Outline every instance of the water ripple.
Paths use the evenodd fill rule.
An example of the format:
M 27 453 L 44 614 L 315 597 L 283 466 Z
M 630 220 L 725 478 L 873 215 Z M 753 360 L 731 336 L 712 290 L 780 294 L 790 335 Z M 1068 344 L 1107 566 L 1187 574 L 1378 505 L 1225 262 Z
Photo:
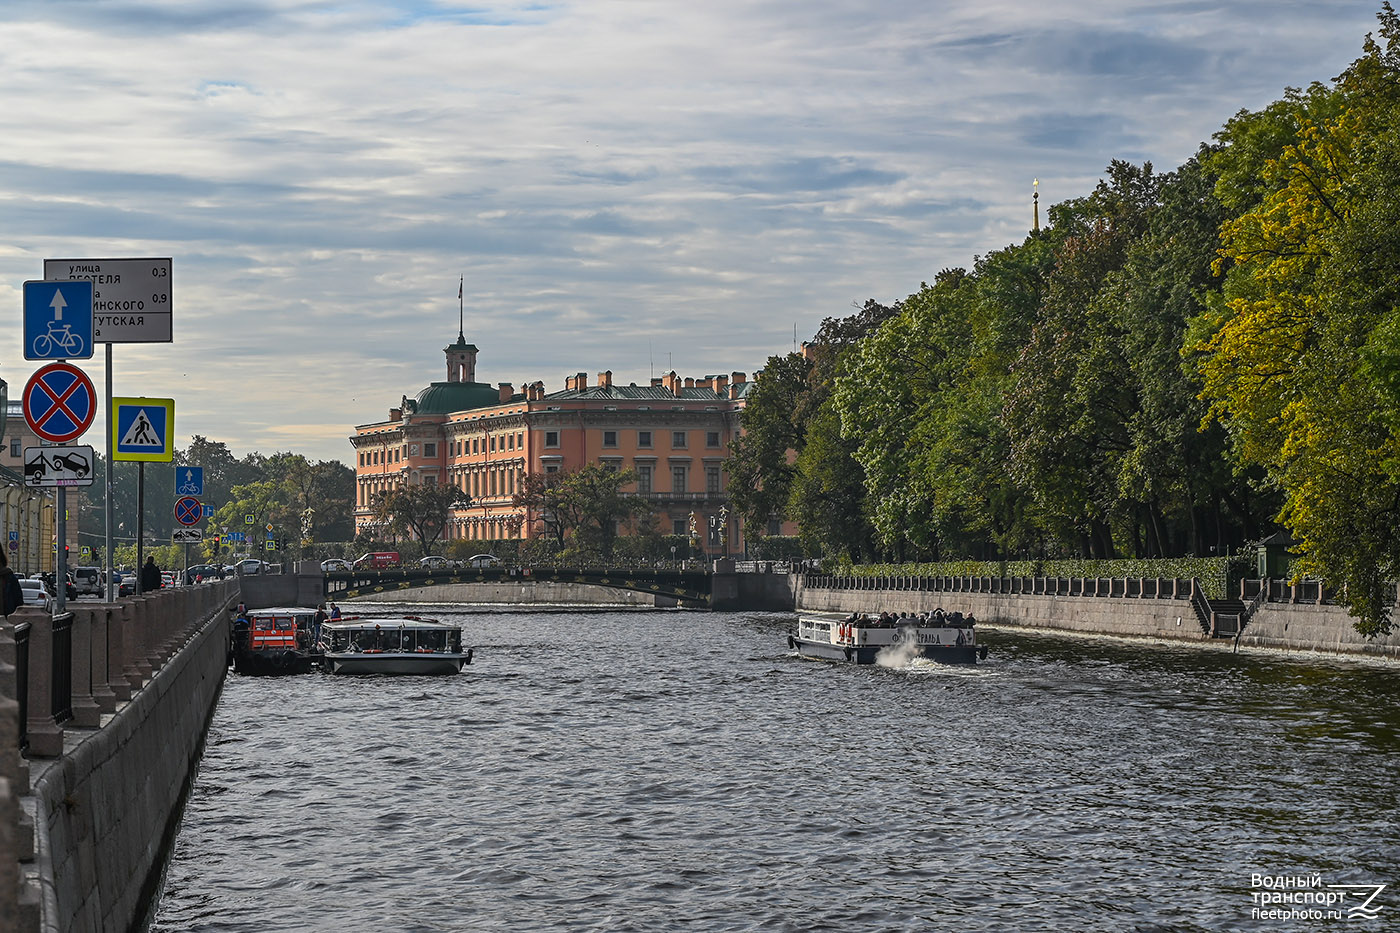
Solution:
M 1087 639 L 989 635 L 993 658 L 973 670 L 923 664 L 886 670 L 802 661 L 782 650 L 789 619 L 741 614 L 461 612 L 478 659 L 461 677 L 228 679 L 173 855 L 153 931 L 735 931 L 1278 930 L 1250 917 L 1249 873 L 1323 871 L 1350 880 L 1400 883 L 1400 850 L 1390 818 L 1400 797 L 1400 730 L 1393 669 L 1252 657 Z

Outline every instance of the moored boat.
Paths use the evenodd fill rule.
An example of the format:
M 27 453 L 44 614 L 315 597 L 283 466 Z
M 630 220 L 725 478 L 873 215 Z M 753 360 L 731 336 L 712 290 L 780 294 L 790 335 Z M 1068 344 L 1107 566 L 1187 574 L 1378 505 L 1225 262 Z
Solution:
M 472 661 L 472 648 L 462 649 L 462 626 L 412 616 L 391 618 L 346 620 L 323 623 L 322 639 L 325 644 L 324 667 L 328 672 L 338 674 L 455 674 Z
M 864 615 L 836 616 L 800 616 L 796 633 L 789 636 L 789 647 L 806 657 L 846 661 L 859 664 L 872 664 L 882 660 L 896 664 L 905 659 L 921 658 L 951 664 L 975 664 L 979 658 L 986 658 L 986 647 L 976 642 L 975 618 L 938 610 L 928 615 L 872 618 Z
M 233 624 L 233 664 L 235 672 L 258 676 L 270 676 L 308 673 L 319 661 L 314 626 L 315 610 L 289 607 L 254 610 L 241 614 Z

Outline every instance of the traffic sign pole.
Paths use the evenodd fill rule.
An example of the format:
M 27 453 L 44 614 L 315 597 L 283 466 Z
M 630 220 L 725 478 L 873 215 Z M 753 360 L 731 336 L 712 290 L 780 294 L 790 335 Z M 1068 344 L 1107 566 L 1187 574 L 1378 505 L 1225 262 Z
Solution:
M 55 610 L 56 614 L 63 614 L 66 610 L 67 576 L 66 513 L 66 488 L 61 486 L 57 490 L 56 502 L 57 514 L 56 520 L 57 562 L 57 569 L 55 577 L 56 599 Z
M 105 354 L 106 371 L 105 378 L 105 399 L 107 422 L 107 440 L 105 470 L 105 542 L 106 598 L 107 602 L 113 602 L 117 597 L 118 590 L 113 578 L 114 546 L 113 532 L 114 520 L 114 488 L 113 445 L 114 418 L 112 405 L 113 393 L 112 364 L 112 343 L 107 342 Z

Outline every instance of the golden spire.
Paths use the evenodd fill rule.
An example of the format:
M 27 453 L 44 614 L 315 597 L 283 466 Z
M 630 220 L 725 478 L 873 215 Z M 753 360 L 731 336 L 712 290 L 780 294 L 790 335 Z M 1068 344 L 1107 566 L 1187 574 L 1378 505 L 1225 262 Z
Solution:
M 1033 182 L 1033 203 L 1034 219 L 1033 232 L 1038 232 L 1039 228 L 1038 201 L 1038 177 Z

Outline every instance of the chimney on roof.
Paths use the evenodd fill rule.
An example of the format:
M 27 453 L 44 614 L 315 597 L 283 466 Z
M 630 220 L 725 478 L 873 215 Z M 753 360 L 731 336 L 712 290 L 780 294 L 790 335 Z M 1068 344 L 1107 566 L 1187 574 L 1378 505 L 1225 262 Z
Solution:
M 801 345 L 801 355 L 804 360 L 811 361 L 815 359 L 816 355 L 816 345 L 804 341 Z
M 681 391 L 681 383 L 675 372 L 671 371 L 662 377 L 662 384 L 664 388 L 674 396 L 679 396 Z
M 612 372 L 609 370 L 598 374 L 597 383 L 600 388 L 611 388 L 612 384 Z
M 499 401 L 504 403 L 510 401 L 513 395 L 513 388 L 511 383 L 505 382 L 498 383 Z
M 741 383 L 746 381 L 746 374 L 743 372 L 735 371 L 730 373 L 730 383 Z
M 740 385 L 736 383 L 731 383 L 728 388 L 728 399 L 735 400 L 739 397 Z
M 580 391 L 584 390 L 588 388 L 587 372 L 580 372 L 576 374 L 575 384 L 576 382 L 576 388 Z
M 663 377 L 652 377 L 649 384 L 653 387 L 659 387 L 663 385 Z
M 728 378 L 723 375 L 717 375 L 712 378 L 712 386 L 717 395 L 724 396 L 728 385 Z
M 684 387 L 688 389 L 695 387 L 695 383 L 694 379 L 690 377 L 686 377 L 684 380 Z
M 389 418 L 388 420 L 397 422 L 402 420 L 402 409 L 398 408 L 391 408 L 389 411 Z

